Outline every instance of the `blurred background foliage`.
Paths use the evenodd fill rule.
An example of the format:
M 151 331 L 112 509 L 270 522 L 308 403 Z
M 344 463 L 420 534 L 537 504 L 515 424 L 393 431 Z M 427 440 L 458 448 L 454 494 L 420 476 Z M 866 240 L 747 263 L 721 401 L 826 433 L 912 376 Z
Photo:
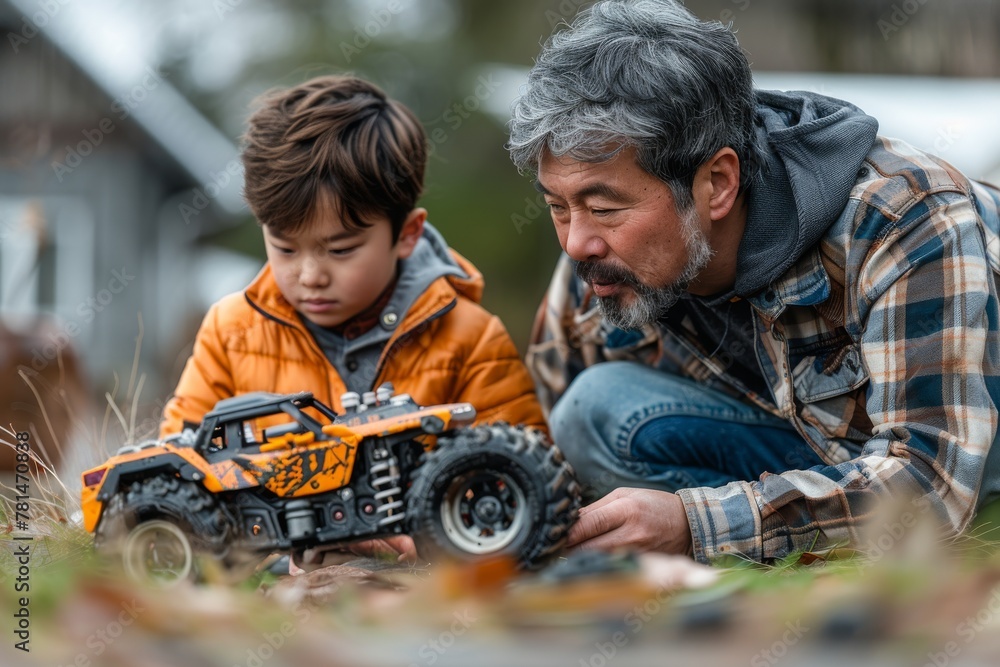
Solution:
M 422 204 L 453 247 L 472 260 L 486 276 L 485 306 L 501 317 L 523 352 L 532 321 L 559 250 L 547 213 L 529 179 L 515 172 L 504 147 L 509 106 L 547 35 L 591 3 L 583 0 L 169 0 L 158 1 L 88 0 L 86 6 L 57 2 L 50 35 L 60 21 L 88 39 L 89 49 L 105 48 L 122 61 L 147 63 L 231 141 L 238 141 L 254 99 L 272 86 L 292 86 L 318 74 L 350 72 L 371 80 L 411 108 L 426 126 L 432 147 Z M 174 180 L 157 195 L 178 197 L 162 206 L 172 219 L 137 218 L 132 209 L 116 210 L 109 198 L 148 197 L 150 190 L 104 167 L 114 161 L 127 176 L 133 168 L 120 144 L 144 151 L 133 127 L 112 134 L 83 171 L 55 184 L 51 167 L 108 113 L 108 100 L 82 94 L 54 80 L 70 70 L 52 65 L 61 55 L 39 47 L 42 39 L 6 51 L 1 109 L 33 95 L 33 104 L 76 108 L 78 117 L 48 119 L 28 105 L 5 116 L 3 155 L 16 154 L 0 164 L 0 189 L 9 197 L 34 197 L 25 184 L 44 196 L 85 195 L 89 187 L 98 222 L 109 210 L 121 216 L 94 246 L 98 251 L 120 236 L 145 254 L 134 257 L 114 246 L 94 263 L 91 294 L 107 282 L 109 269 L 144 262 L 149 269 L 113 307 L 114 314 L 96 318 L 91 340 L 82 335 L 71 343 L 87 350 L 96 404 L 104 408 L 104 392 L 132 363 L 137 310 L 144 308 L 147 336 L 138 367 L 149 375 L 141 405 L 150 404 L 142 414 L 153 420 L 175 384 L 204 309 L 197 289 L 168 304 L 176 273 L 192 273 L 201 257 L 178 264 L 167 250 L 154 257 L 156 245 L 168 237 L 156 228 L 173 225 L 173 247 L 185 248 L 197 226 L 179 223 L 178 202 L 192 202 L 192 190 Z M 756 71 L 846 72 L 953 77 L 997 77 L 1000 73 L 1000 3 L 984 0 L 689 0 L 686 5 L 701 18 L 731 24 Z M 265 260 L 260 231 L 244 207 L 235 226 L 220 225 L 199 230 L 201 247 L 235 250 L 259 265 Z M 4 30 L 9 42 L 43 4 L 28 0 L 0 0 L 11 7 Z M 26 345 L 29 356 L 57 339 L 48 334 Z M 96 184 L 114 181 L 115 190 L 96 190 Z M 31 179 L 17 175 L 26 165 L 35 170 Z M 70 318 L 80 297 L 67 300 Z M 176 262 L 172 270 L 157 263 Z
M 433 142 L 423 204 L 451 244 L 472 259 L 488 278 L 485 305 L 502 316 L 522 350 L 558 248 L 545 211 L 534 208 L 536 194 L 529 180 L 517 174 L 503 148 L 506 137 L 502 115 L 475 110 L 455 128 L 456 116 L 442 116 L 473 93 L 479 76 L 491 76 L 506 87 L 520 85 L 512 68 L 529 68 L 542 43 L 555 27 L 592 3 L 579 0 L 420 0 L 315 2 L 311 0 L 217 0 L 212 4 L 187 0 L 169 0 L 158 5 L 162 62 L 171 79 L 230 136 L 238 136 L 252 98 L 267 87 L 292 85 L 316 74 L 349 71 L 371 80 L 412 108 L 430 133 L 442 127 L 443 141 Z M 924 0 L 690 0 L 685 4 L 700 17 L 732 23 L 756 70 L 842 71 L 951 76 L 996 76 L 1000 71 L 998 3 L 980 0 L 949 2 Z M 249 224 L 214 240 L 262 258 L 261 244 L 255 226 Z

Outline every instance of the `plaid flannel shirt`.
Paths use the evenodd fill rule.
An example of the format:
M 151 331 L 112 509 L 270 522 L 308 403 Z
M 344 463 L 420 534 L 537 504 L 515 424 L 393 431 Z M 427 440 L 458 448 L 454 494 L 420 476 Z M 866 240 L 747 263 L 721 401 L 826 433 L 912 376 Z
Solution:
M 662 323 L 634 333 L 611 328 L 602 318 L 588 287 L 575 277 L 572 263 L 563 255 L 538 314 L 527 359 L 546 413 L 581 369 L 604 360 L 631 359 L 690 378 L 788 419 L 827 465 L 731 483 L 721 488 L 692 488 L 680 490 L 692 533 L 695 558 L 704 562 L 732 553 L 758 561 L 782 557 L 792 552 L 846 545 L 863 546 L 861 530 L 885 497 L 905 498 L 932 512 L 954 533 L 965 529 L 980 503 L 1000 492 L 1000 453 L 988 458 L 997 430 L 997 405 L 1000 398 L 1000 321 L 996 279 L 1000 266 L 1000 190 L 971 181 L 944 162 L 902 143 L 879 137 L 867 158 L 844 210 L 820 241 L 771 286 L 748 298 L 753 310 L 755 353 L 772 396 L 757 396 L 725 372 L 739 349 L 705 350 L 689 321 Z

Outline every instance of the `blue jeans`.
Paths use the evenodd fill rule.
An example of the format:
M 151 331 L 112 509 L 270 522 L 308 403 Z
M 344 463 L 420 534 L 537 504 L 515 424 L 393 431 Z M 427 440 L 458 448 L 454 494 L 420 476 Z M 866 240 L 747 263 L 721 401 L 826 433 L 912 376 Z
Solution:
M 737 480 L 754 481 L 764 472 L 779 473 L 792 469 L 804 469 L 825 464 L 788 421 L 685 379 L 632 362 L 605 362 L 582 371 L 554 407 L 549 419 L 553 438 L 577 472 L 586 500 L 591 501 L 620 486 L 655 488 L 670 491 L 697 486 L 718 487 Z

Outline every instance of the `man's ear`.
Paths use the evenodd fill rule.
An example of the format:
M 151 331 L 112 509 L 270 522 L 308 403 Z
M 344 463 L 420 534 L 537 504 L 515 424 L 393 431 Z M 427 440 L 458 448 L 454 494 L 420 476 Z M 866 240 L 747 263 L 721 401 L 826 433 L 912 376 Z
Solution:
M 700 181 L 701 191 L 706 194 L 709 217 L 713 220 L 719 220 L 727 216 L 732 209 L 738 197 L 740 182 L 740 167 L 739 158 L 731 147 L 724 147 L 702 164 L 696 175 L 696 182 Z
M 399 259 L 404 259 L 410 256 L 422 235 L 427 215 L 426 209 L 422 208 L 414 208 L 407 216 L 401 228 L 396 244 Z

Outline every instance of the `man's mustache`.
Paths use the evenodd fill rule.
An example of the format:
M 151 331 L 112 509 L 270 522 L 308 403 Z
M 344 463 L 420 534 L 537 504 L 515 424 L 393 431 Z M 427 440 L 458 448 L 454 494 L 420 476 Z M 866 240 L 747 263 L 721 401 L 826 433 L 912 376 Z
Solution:
M 619 283 L 638 288 L 641 284 L 637 276 L 625 268 L 612 264 L 606 264 L 589 261 L 580 261 L 576 267 L 576 274 L 582 280 L 590 284 L 597 283 L 606 284 Z

